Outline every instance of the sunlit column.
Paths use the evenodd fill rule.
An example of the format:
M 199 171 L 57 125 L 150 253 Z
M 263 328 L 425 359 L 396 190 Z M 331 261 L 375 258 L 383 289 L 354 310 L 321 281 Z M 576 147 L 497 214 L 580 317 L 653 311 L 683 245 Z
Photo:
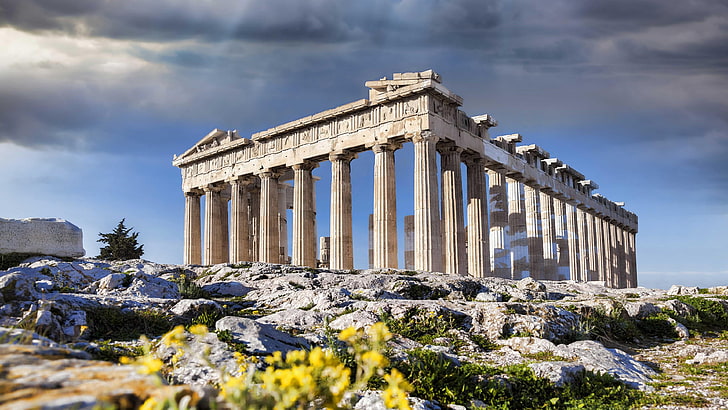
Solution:
M 524 199 L 522 190 L 523 184 L 516 179 L 506 178 L 508 190 L 508 224 L 507 233 L 512 263 L 511 279 L 520 279 L 528 274 L 528 254 L 526 228 L 526 219 L 524 205 Z
M 223 235 L 222 228 L 221 197 L 222 186 L 209 184 L 204 187 L 205 197 L 205 214 L 204 257 L 204 265 L 211 265 L 223 262 L 223 257 L 220 253 L 222 249 Z
M 568 237 L 566 225 L 566 212 L 564 200 L 553 196 L 554 214 L 554 222 L 556 235 L 557 251 L 557 279 L 562 280 L 569 279 L 569 268 L 570 264 L 569 260 L 568 243 Z
M 580 281 L 582 281 L 579 257 L 579 239 L 577 227 L 577 209 L 575 205 L 567 202 L 566 207 L 567 244 L 569 257 L 569 279 Z
M 433 271 L 438 272 L 442 271 L 440 215 L 437 177 L 438 177 L 436 158 L 436 144 L 440 138 L 428 132 L 421 132 L 412 138 L 414 149 L 414 264 L 416 270 Z
M 587 213 L 580 207 L 576 207 L 577 229 L 579 256 L 580 281 L 589 281 L 589 265 L 590 261 L 589 248 L 592 244 L 588 241 L 587 230 Z
M 539 188 L 528 184 L 524 184 L 525 209 L 526 225 L 526 231 L 528 251 L 528 265 L 529 275 L 535 279 L 545 279 L 544 270 L 543 243 L 543 231 L 540 222 L 540 193 Z
M 302 266 L 316 267 L 315 243 L 316 239 L 313 227 L 314 216 L 313 212 L 312 203 L 313 193 L 312 170 L 318 164 L 306 162 L 293 165 L 294 179 L 293 220 L 293 246 L 292 264 Z
M 279 232 L 278 215 L 279 211 L 278 202 L 279 198 L 278 191 L 278 180 L 279 174 L 270 170 L 264 170 L 258 174 L 260 181 L 260 198 L 259 257 L 260 261 L 270 263 L 279 263 Z
M 554 204 L 551 196 L 548 192 L 540 191 L 541 220 L 543 240 L 544 279 L 551 280 L 555 280 L 558 278 L 557 273 L 557 268 L 558 252 L 556 240 L 556 233 L 554 213 Z
M 352 197 L 351 174 L 350 164 L 355 155 L 347 152 L 331 153 L 328 158 L 331 162 L 331 194 L 330 217 L 330 269 L 353 269 Z
M 449 144 L 440 147 L 442 174 L 442 213 L 444 230 L 443 234 L 444 256 L 444 268 L 446 274 L 466 274 L 464 228 L 463 203 L 461 167 L 461 158 L 462 148 Z
M 467 237 L 468 271 L 469 275 L 476 277 L 485 277 L 490 275 L 490 264 L 487 211 L 485 171 L 483 159 L 475 157 L 470 157 L 465 160 L 467 167 L 467 191 L 468 199 L 467 203 L 468 221 Z
M 505 176 L 502 172 L 490 169 L 488 171 L 489 191 L 490 237 L 491 259 L 494 276 L 504 278 L 511 278 L 511 260 L 509 252 L 509 245 L 507 244 L 506 229 L 508 222 L 507 195 Z
M 242 261 L 251 261 L 250 248 L 250 222 L 248 192 L 246 188 L 250 183 L 250 177 L 236 177 L 229 181 L 231 188 L 230 225 L 230 262 L 234 263 Z
M 374 236 L 373 240 L 374 254 L 374 267 L 379 268 L 397 268 L 396 194 L 395 175 L 395 163 L 394 150 L 400 147 L 393 144 L 378 144 L 372 147 L 375 154 L 374 173 Z
M 184 251 L 183 258 L 184 264 L 201 264 L 201 256 L 202 252 L 201 245 L 201 207 L 200 203 L 201 191 L 196 189 L 184 192 L 185 198 L 184 242 Z

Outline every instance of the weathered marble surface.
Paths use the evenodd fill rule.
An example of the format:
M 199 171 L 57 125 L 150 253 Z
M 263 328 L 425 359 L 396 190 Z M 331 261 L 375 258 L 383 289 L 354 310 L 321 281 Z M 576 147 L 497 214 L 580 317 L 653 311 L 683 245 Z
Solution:
M 82 230 L 66 220 L 54 218 L 38 218 L 10 219 L 0 218 L 0 254 L 15 253 L 26 253 L 64 257 L 80 257 L 85 255 Z

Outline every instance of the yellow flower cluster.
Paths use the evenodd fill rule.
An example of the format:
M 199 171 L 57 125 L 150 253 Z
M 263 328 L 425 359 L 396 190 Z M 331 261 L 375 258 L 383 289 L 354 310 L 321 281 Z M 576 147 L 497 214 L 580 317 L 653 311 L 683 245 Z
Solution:
M 303 350 L 291 351 L 284 356 L 280 351 L 266 358 L 268 366 L 264 371 L 256 371 L 255 366 L 248 366 L 254 361 L 240 354 L 234 355 L 240 366 L 240 375 L 221 374 L 219 398 L 226 408 L 283 410 L 309 408 L 313 402 L 317 408 L 337 409 L 351 407 L 345 399 L 345 393 L 366 389 L 368 381 L 375 375 L 382 377 L 387 384 L 382 396 L 386 406 L 391 409 L 410 410 L 407 396 L 412 387 L 396 369 L 386 374 L 385 369 L 389 363 L 384 353 L 387 341 L 393 337 L 384 323 L 377 323 L 366 331 L 353 328 L 344 329 L 339 335 L 339 339 L 345 342 L 356 361 L 356 376 L 352 384 L 351 370 L 342 363 L 331 350 L 316 347 L 308 351 Z M 162 344 L 180 349 L 186 346 L 186 333 L 180 325 L 162 337 Z M 148 354 L 136 362 L 152 373 L 162 368 L 162 362 Z M 163 402 L 150 398 L 144 409 L 168 409 L 171 403 L 168 399 Z M 204 326 L 192 326 L 188 332 L 202 336 L 208 331 Z

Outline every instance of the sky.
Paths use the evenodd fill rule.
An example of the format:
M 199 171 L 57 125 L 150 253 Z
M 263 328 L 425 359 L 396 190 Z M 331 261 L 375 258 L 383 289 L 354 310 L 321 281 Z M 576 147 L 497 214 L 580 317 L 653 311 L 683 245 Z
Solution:
M 403 72 L 433 69 L 442 76 L 443 85 L 464 98 L 463 110 L 472 116 L 489 112 L 499 123 L 490 136 L 521 133 L 525 144 L 537 144 L 599 184 L 599 192 L 638 215 L 637 264 L 639 285 L 666 288 L 675 283 L 696 286 L 728 286 L 728 2 L 709 0 L 604 0 L 576 1 L 377 0 L 346 2 L 335 0 L 174 0 L 0 0 L 0 199 L 0 218 L 56 217 L 68 220 L 84 230 L 84 246 L 89 256 L 98 255 L 98 232 L 110 232 L 122 218 L 138 232 L 148 260 L 181 264 L 183 203 L 180 171 L 171 165 L 173 154 L 181 154 L 214 128 L 236 129 L 244 136 L 368 96 L 364 82 Z M 366 153 L 352 163 L 355 213 L 371 213 L 371 156 Z M 328 164 L 316 168 L 318 212 L 323 216 L 328 205 Z M 354 221 L 358 268 L 365 262 L 366 231 L 361 218 Z M 403 179 L 411 154 L 405 149 L 397 153 L 398 187 L 408 183 Z M 412 205 L 404 189 L 398 198 L 400 219 Z M 318 235 L 327 235 L 328 220 L 318 217 Z

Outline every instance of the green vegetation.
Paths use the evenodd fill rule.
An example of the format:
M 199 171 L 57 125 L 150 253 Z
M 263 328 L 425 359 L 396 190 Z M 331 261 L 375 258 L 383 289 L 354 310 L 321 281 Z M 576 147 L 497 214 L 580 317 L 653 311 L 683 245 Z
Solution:
M 178 277 L 173 280 L 177 284 L 179 293 L 180 293 L 180 298 L 185 299 L 199 299 L 203 298 L 208 299 L 212 296 L 208 292 L 204 290 L 198 285 L 188 276 L 184 273 L 181 273 Z
M 110 341 L 101 341 L 97 343 L 96 348 L 86 349 L 92 355 L 94 359 L 107 361 L 115 363 L 118 363 L 121 357 L 137 357 L 144 354 L 143 348 L 140 346 L 131 346 L 126 344 Z
M 380 320 L 385 323 L 390 330 L 395 333 L 423 344 L 432 344 L 434 339 L 441 337 L 449 337 L 451 330 L 461 327 L 462 317 L 458 317 L 448 311 L 439 315 L 433 312 L 417 308 L 409 308 L 401 318 L 394 318 L 390 313 L 386 312 L 380 313 Z
M 678 296 L 674 298 L 693 307 L 697 310 L 697 314 L 689 317 L 682 317 L 674 314 L 670 314 L 673 318 L 687 327 L 692 331 L 696 331 L 702 333 L 714 333 L 728 330 L 728 310 L 721 302 L 707 298 L 692 296 Z
M 502 368 L 467 363 L 459 366 L 440 354 L 427 350 L 413 350 L 408 353 L 408 359 L 394 364 L 395 368 L 399 369 L 413 386 L 413 395 L 421 398 L 438 401 L 442 404 L 455 404 L 468 405 L 477 399 L 482 409 L 572 409 L 576 408 L 595 409 L 629 409 L 644 400 L 644 393 L 630 389 L 609 375 L 599 375 L 589 372 L 580 373 L 574 382 L 562 388 L 557 387 L 546 379 L 536 377 L 530 368 L 524 364 Z
M 161 335 L 172 328 L 171 316 L 151 310 L 143 311 L 124 310 L 114 307 L 98 307 L 86 310 L 87 320 L 89 327 L 87 336 L 89 340 L 99 340 L 103 339 L 120 340 L 134 340 L 143 335 L 151 337 Z
M 144 254 L 143 245 L 139 245 L 137 241 L 139 233 L 137 232 L 132 233 L 132 228 L 128 228 L 124 225 L 125 219 L 122 219 L 112 233 L 99 233 L 100 238 L 96 241 L 108 245 L 100 248 L 99 258 L 107 260 L 120 260 L 139 259 Z
M 0 254 L 0 271 L 9 269 L 17 266 L 27 259 L 31 257 L 37 256 L 41 256 L 41 255 L 29 253 L 9 253 L 7 254 Z

